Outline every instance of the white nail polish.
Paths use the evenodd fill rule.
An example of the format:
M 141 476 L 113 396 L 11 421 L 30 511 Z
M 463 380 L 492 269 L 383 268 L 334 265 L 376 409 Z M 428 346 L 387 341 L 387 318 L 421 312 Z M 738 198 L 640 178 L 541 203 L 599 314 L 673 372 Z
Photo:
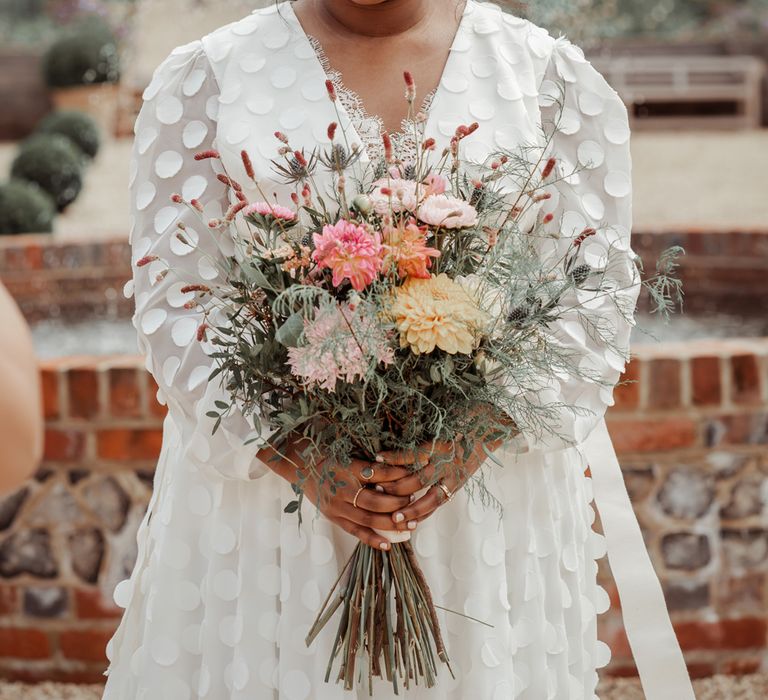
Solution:
M 389 550 L 390 546 L 388 542 L 381 542 L 380 545 L 379 545 L 382 550 Z
M 377 484 L 376 486 L 375 484 L 375 490 L 380 493 L 384 493 L 385 491 L 383 487 L 381 485 Z
M 408 528 L 412 530 L 416 529 L 417 525 L 417 522 L 415 521 L 412 521 L 408 522 Z
M 382 463 L 384 462 L 384 458 L 380 455 L 376 455 L 375 460 L 378 463 Z
M 416 500 L 416 496 L 415 494 L 411 494 L 409 497 L 409 501 L 412 503 Z
M 398 523 L 403 522 L 405 518 L 403 514 L 401 513 L 396 513 L 394 516 L 394 522 Z

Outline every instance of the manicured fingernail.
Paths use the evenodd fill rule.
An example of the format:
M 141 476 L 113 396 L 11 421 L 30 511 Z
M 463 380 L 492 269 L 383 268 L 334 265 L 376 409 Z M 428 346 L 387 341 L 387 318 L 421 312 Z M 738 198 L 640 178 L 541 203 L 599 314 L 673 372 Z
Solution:
M 378 484 L 376 485 L 375 486 L 375 490 L 378 492 L 382 493 L 386 490 L 380 485 Z
M 416 529 L 417 525 L 417 521 L 411 521 L 409 522 L 408 523 L 408 528 L 412 530 Z
M 383 463 L 384 462 L 384 458 L 380 455 L 376 455 L 375 460 L 375 461 L 379 463 Z
M 390 548 L 390 543 L 385 541 L 386 542 L 381 542 L 380 545 L 379 545 L 382 550 L 389 550 Z
M 409 500 L 411 503 L 415 501 L 416 500 L 416 496 L 415 494 L 411 494 L 409 497 Z
M 393 518 L 394 522 L 398 523 L 404 521 L 405 518 L 403 514 L 398 512 L 394 514 Z

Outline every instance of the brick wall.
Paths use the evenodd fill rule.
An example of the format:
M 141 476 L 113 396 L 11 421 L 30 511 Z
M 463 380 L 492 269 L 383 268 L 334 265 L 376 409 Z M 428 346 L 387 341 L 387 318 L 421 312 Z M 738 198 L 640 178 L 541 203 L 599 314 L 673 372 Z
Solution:
M 765 495 L 768 483 L 768 339 L 639 347 L 620 388 L 607 418 L 654 564 L 662 580 L 678 633 L 694 675 L 751 670 L 768 661 L 765 614 L 768 555 Z M 149 499 L 154 463 L 160 447 L 163 410 L 154 400 L 156 388 L 137 357 L 92 358 L 82 357 L 44 363 L 41 367 L 47 428 L 44 464 L 34 479 L 0 502 L 0 675 L 21 679 L 103 680 L 104 647 L 121 613 L 110 600 L 114 584 L 130 572 L 135 556 L 135 533 Z M 600 574 L 613 600 L 612 611 L 601 617 L 602 635 L 615 651 L 609 673 L 630 674 L 633 668 L 621 627 L 618 602 L 605 559 Z

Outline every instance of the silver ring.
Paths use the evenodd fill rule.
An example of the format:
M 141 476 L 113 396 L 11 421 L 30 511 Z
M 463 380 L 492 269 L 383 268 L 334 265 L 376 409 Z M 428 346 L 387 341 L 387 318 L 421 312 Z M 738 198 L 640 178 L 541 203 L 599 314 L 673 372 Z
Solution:
M 357 501 L 359 496 L 362 491 L 366 490 L 365 486 L 361 486 L 358 490 L 355 495 L 353 501 L 353 507 L 358 508 Z
M 436 484 L 444 493 L 447 501 L 452 500 L 454 493 L 450 491 L 446 485 L 441 481 Z

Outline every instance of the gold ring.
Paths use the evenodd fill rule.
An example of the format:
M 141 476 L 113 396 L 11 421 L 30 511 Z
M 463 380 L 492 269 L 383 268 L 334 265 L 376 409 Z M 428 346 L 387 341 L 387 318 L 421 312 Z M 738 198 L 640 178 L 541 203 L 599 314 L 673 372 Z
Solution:
M 357 508 L 358 507 L 357 502 L 359 495 L 362 491 L 366 490 L 364 486 L 363 486 L 358 489 L 358 490 L 355 495 L 353 501 L 353 507 Z
M 454 495 L 442 481 L 441 481 L 436 484 L 444 493 L 447 501 L 450 501 Z
M 375 471 L 372 466 L 368 465 L 362 469 L 360 473 L 361 477 L 364 481 L 369 481 L 374 477 Z

